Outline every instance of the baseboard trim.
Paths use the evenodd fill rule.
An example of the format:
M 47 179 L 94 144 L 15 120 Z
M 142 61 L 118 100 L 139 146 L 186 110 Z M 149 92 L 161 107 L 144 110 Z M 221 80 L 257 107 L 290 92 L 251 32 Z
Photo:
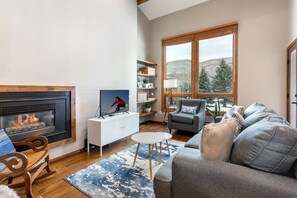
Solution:
M 50 162 L 54 162 L 62 159 L 70 156 L 81 152 L 84 151 L 84 148 L 79 149 L 77 150 L 66 154 L 58 157 L 50 160 Z

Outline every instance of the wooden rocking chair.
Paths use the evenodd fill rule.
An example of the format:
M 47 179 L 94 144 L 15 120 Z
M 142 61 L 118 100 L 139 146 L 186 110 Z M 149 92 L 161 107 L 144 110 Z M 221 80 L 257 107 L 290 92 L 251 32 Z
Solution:
M 17 187 L 25 185 L 26 194 L 28 198 L 34 197 L 32 191 L 32 186 L 33 182 L 42 179 L 51 175 L 58 171 L 51 171 L 49 164 L 49 154 L 47 149 L 48 141 L 46 137 L 42 136 L 33 137 L 17 142 L 13 142 L 14 147 L 18 146 L 25 145 L 32 149 L 21 152 L 15 152 L 9 153 L 0 157 L 0 162 L 6 165 L 6 168 L 0 172 L 0 183 L 6 179 L 8 180 L 8 187 Z M 12 183 L 15 177 L 23 177 L 25 181 L 14 183 Z M 38 177 L 37 177 L 44 168 L 47 172 Z

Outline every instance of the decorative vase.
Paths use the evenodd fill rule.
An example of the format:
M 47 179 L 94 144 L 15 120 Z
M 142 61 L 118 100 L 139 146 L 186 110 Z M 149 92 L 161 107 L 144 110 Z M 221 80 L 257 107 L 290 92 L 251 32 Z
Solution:
M 148 113 L 151 112 L 151 107 L 147 108 L 143 108 L 145 109 L 143 111 Z

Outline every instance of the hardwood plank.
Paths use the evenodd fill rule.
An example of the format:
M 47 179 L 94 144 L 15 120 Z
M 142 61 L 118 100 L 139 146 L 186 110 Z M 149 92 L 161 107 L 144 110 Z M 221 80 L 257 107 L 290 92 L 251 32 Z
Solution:
M 52 170 L 57 170 L 59 172 L 50 177 L 39 181 L 33 184 L 33 193 L 36 198 L 41 198 L 39 197 L 48 198 L 46 197 L 55 198 L 74 198 L 83 198 L 87 197 L 82 193 L 63 179 L 69 175 L 78 171 L 96 162 L 135 143 L 128 137 L 103 147 L 103 155 L 104 156 L 100 157 L 99 152 L 99 148 L 91 149 L 89 153 L 84 150 L 77 153 L 75 152 L 71 155 L 67 155 L 60 159 L 56 160 L 52 160 L 51 164 Z M 151 121 L 141 124 L 140 129 L 141 132 L 164 132 L 168 131 L 167 125 L 162 124 L 164 123 L 154 122 Z M 186 141 L 190 139 L 195 133 L 177 131 L 173 130 L 173 135 L 172 139 L 182 141 Z M 15 188 L 15 189 L 21 198 L 26 197 L 24 187 Z

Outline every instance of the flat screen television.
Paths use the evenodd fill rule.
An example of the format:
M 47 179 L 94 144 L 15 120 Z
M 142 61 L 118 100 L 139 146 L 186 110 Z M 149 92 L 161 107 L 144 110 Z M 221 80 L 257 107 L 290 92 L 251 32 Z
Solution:
M 129 108 L 129 90 L 100 90 L 100 116 L 103 116 L 110 115 L 122 112 L 128 112 Z

